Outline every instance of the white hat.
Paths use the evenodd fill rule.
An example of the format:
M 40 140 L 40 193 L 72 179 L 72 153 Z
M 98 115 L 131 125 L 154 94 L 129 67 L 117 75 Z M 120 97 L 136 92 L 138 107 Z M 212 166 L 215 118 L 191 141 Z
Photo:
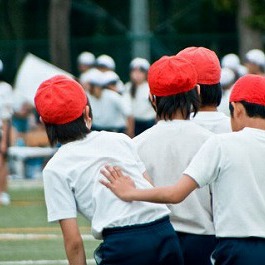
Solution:
M 248 70 L 246 66 L 240 64 L 237 69 L 237 72 L 240 77 L 241 77 L 245 75 L 248 73 Z
M 111 70 L 115 70 L 115 63 L 112 57 L 109 56 L 105 54 L 101 55 L 96 59 L 96 62 L 97 66 L 101 67 L 105 67 L 111 69 Z
M 97 69 L 93 68 L 87 71 L 82 74 L 81 74 L 80 78 L 80 82 L 81 84 L 88 83 L 94 85 L 103 86 L 103 73 Z
M 130 66 L 131 69 L 137 68 L 141 68 L 146 71 L 148 71 L 148 70 L 150 66 L 150 64 L 146 59 L 137 57 L 138 58 L 135 58 L 131 61 Z
M 2 72 L 4 67 L 3 68 L 3 63 L 1 59 L 0 62 L 0 72 Z
M 222 86 L 227 86 L 233 84 L 235 81 L 236 76 L 235 75 L 234 71 L 229 68 L 225 67 L 227 68 L 222 68 L 221 71 L 221 77 L 220 82 Z
M 256 65 L 264 67 L 265 65 L 265 56 L 264 52 L 258 49 L 253 49 L 249 51 L 248 51 L 245 56 L 246 60 L 251 63 L 256 64 Z
M 103 85 L 107 86 L 107 85 L 111 83 L 118 82 L 120 79 L 118 75 L 113 71 L 107 71 L 103 73 Z
M 87 65 L 93 65 L 95 62 L 95 57 L 92 53 L 88 52 L 84 51 L 86 52 L 83 52 L 79 55 L 77 59 L 78 63 L 78 64 Z
M 224 67 L 229 68 L 235 71 L 236 71 L 239 65 L 240 65 L 240 61 L 239 57 L 235 54 L 233 53 L 231 53 L 226 55 L 222 58 L 221 62 L 221 66 Z

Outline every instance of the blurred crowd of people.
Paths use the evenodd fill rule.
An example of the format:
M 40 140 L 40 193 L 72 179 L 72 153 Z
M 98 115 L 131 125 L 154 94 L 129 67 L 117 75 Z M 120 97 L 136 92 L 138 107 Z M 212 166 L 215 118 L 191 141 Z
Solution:
M 120 78 L 116 71 L 116 67 L 114 59 L 105 54 L 96 57 L 91 52 L 85 51 L 77 57 L 77 66 L 80 74 L 77 79 L 83 87 L 89 98 L 93 116 L 93 125 L 92 129 L 124 133 L 133 138 L 152 126 L 156 123 L 156 113 L 150 102 L 147 76 L 150 64 L 145 58 L 134 58 L 128 66 L 129 70 L 128 82 L 124 83 Z M 6 205 L 10 203 L 10 199 L 7 190 L 8 162 L 7 157 L 8 147 L 11 145 L 23 146 L 27 145 L 38 146 L 43 146 L 48 145 L 48 141 L 43 139 L 44 131 L 41 123 L 32 103 L 14 97 L 12 87 L 4 81 L 4 72 L 5 64 L 0 59 L 0 125 L 1 129 L 0 162 L 0 204 Z M 248 73 L 259 75 L 264 75 L 265 69 L 265 55 L 263 51 L 254 49 L 247 52 L 244 58 L 240 59 L 238 55 L 232 53 L 220 58 L 220 63 L 222 68 L 221 73 L 222 99 L 219 106 L 215 106 L 219 111 L 229 116 L 229 96 L 233 85 L 238 78 Z M 31 131 L 39 132 L 38 137 L 43 138 L 39 142 L 28 136 Z M 30 144 L 32 140 L 35 144 Z

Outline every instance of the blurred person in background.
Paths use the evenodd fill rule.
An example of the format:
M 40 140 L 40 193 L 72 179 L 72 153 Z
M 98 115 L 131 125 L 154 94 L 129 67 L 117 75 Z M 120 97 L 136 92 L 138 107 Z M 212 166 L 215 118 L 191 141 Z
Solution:
M 222 68 L 227 68 L 233 71 L 235 76 L 235 81 L 240 77 L 241 77 L 245 75 L 248 73 L 248 70 L 246 66 L 241 64 L 240 59 L 237 54 L 231 53 L 226 55 L 221 59 L 221 64 Z
M 222 133 L 231 132 L 231 126 L 229 117 L 223 113 L 218 111 L 217 107 L 218 107 L 221 101 L 222 95 L 222 90 L 220 82 L 221 74 L 221 68 L 219 60 L 215 52 L 211 50 L 204 47 L 189 47 L 177 53 L 177 56 L 189 60 L 193 64 L 197 71 L 198 75 L 198 83 L 200 86 L 200 107 L 199 111 L 196 116 L 193 113 L 191 116 L 191 120 L 201 126 L 209 130 L 214 133 Z
M 14 104 L 13 106 L 14 110 L 12 118 L 12 126 L 14 130 L 15 136 L 15 145 L 25 145 L 24 141 L 26 133 L 31 129 L 33 119 L 35 122 L 34 113 L 34 108 L 31 102 L 22 95 L 18 94 L 14 96 Z
M 249 51 L 248 51 L 245 56 L 245 66 L 247 67 L 249 75 L 250 74 L 254 74 L 264 76 L 265 64 L 265 56 L 264 52 L 258 49 L 253 49 Z
M 10 198 L 7 192 L 7 187 L 8 167 L 7 158 L 8 148 L 10 143 L 11 123 L 11 119 L 13 111 L 12 105 L 13 103 L 13 96 L 12 87 L 7 83 L 3 79 L 3 74 L 4 66 L 2 61 L 0 59 L 0 205 L 6 205 L 10 204 Z
M 99 79 L 102 78 L 101 72 L 98 69 L 94 68 L 93 68 L 88 71 L 84 73 L 80 76 L 79 82 L 82 86 L 86 92 L 86 93 L 90 93 L 91 91 L 91 89 L 94 83 L 99 83 Z
M 105 72 L 111 70 L 111 71 L 115 71 L 116 66 L 115 62 L 112 57 L 108 56 L 110 55 L 103 54 L 99 56 L 98 56 L 96 60 L 96 65 L 97 69 L 101 71 L 101 72 Z
M 82 86 L 90 89 L 86 90 L 89 97 L 91 106 L 93 109 L 93 121 L 92 130 L 102 131 L 102 130 L 114 132 L 125 133 L 127 132 L 127 120 L 130 114 L 130 106 L 126 104 L 125 100 L 123 98 L 117 91 L 118 89 L 116 85 L 119 80 L 120 80 L 117 74 L 112 71 L 104 72 L 104 73 L 96 69 L 85 77 L 87 79 L 82 81 L 86 84 Z
M 98 70 L 104 73 L 110 71 L 115 72 L 116 66 L 116 64 L 113 58 L 108 55 L 104 54 L 103 54 L 99 56 L 98 56 L 96 60 L 96 66 Z M 125 89 L 123 82 L 119 79 L 116 84 L 117 90 L 117 91 L 119 94 L 123 94 Z
M 240 75 L 239 76 L 238 70 L 241 65 L 240 63 L 240 59 L 237 54 L 232 53 L 228 53 L 230 54 L 226 54 L 221 60 L 221 64 L 222 68 L 228 68 L 232 70 L 234 72 L 236 80 L 238 79 Z
M 131 122 L 131 126 L 133 129 L 133 136 L 137 136 L 147 129 L 151 128 L 155 123 L 155 119 L 156 115 L 154 110 L 150 102 L 149 97 L 149 86 L 147 80 L 147 75 L 150 65 L 146 59 L 142 58 L 134 58 L 130 64 L 130 80 L 125 86 L 125 96 L 126 100 L 131 106 L 133 119 Z
M 95 57 L 92 53 L 85 51 L 78 56 L 77 61 L 78 70 L 81 75 L 87 71 L 94 67 L 95 63 Z
M 232 89 L 232 87 L 236 80 L 236 76 L 234 72 L 231 69 L 227 68 L 222 68 L 221 71 L 221 78 L 220 82 L 222 87 L 222 97 L 220 105 L 218 107 L 218 111 L 225 113 L 228 116 L 230 116 L 229 103 L 230 94 Z

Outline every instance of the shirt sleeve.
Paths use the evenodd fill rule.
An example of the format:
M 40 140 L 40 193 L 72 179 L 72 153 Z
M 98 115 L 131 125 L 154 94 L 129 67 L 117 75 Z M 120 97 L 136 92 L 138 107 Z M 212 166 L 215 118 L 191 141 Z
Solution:
M 74 190 L 70 186 L 66 178 L 62 177 L 57 173 L 50 170 L 46 170 L 44 169 L 43 173 L 44 187 L 45 199 L 47 210 L 48 217 L 48 221 L 51 222 L 60 220 L 64 219 L 75 218 L 77 217 L 77 209 L 74 194 Z
M 195 180 L 200 187 L 210 184 L 218 178 L 221 166 L 221 148 L 220 143 L 217 136 L 215 135 L 209 139 L 205 142 L 198 152 L 194 157 L 186 169 L 182 174 L 188 175 Z

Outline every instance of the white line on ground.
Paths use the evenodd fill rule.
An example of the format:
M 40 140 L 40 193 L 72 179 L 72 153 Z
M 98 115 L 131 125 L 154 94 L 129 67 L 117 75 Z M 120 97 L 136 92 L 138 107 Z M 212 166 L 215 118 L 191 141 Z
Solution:
M 68 264 L 68 261 L 66 260 L 27 260 L 23 261 L 0 261 L 0 265 L 33 265 L 31 264 L 38 265 L 55 265 Z M 94 260 L 92 259 L 88 259 L 87 261 L 87 265 L 92 265 L 96 264 Z
M 34 234 L 8 233 L 1 233 L 0 236 L 0 241 L 3 240 L 43 240 L 54 239 L 58 239 L 62 238 L 62 235 L 50 234 Z M 94 237 L 91 235 L 82 235 L 83 240 L 88 241 L 95 241 Z

